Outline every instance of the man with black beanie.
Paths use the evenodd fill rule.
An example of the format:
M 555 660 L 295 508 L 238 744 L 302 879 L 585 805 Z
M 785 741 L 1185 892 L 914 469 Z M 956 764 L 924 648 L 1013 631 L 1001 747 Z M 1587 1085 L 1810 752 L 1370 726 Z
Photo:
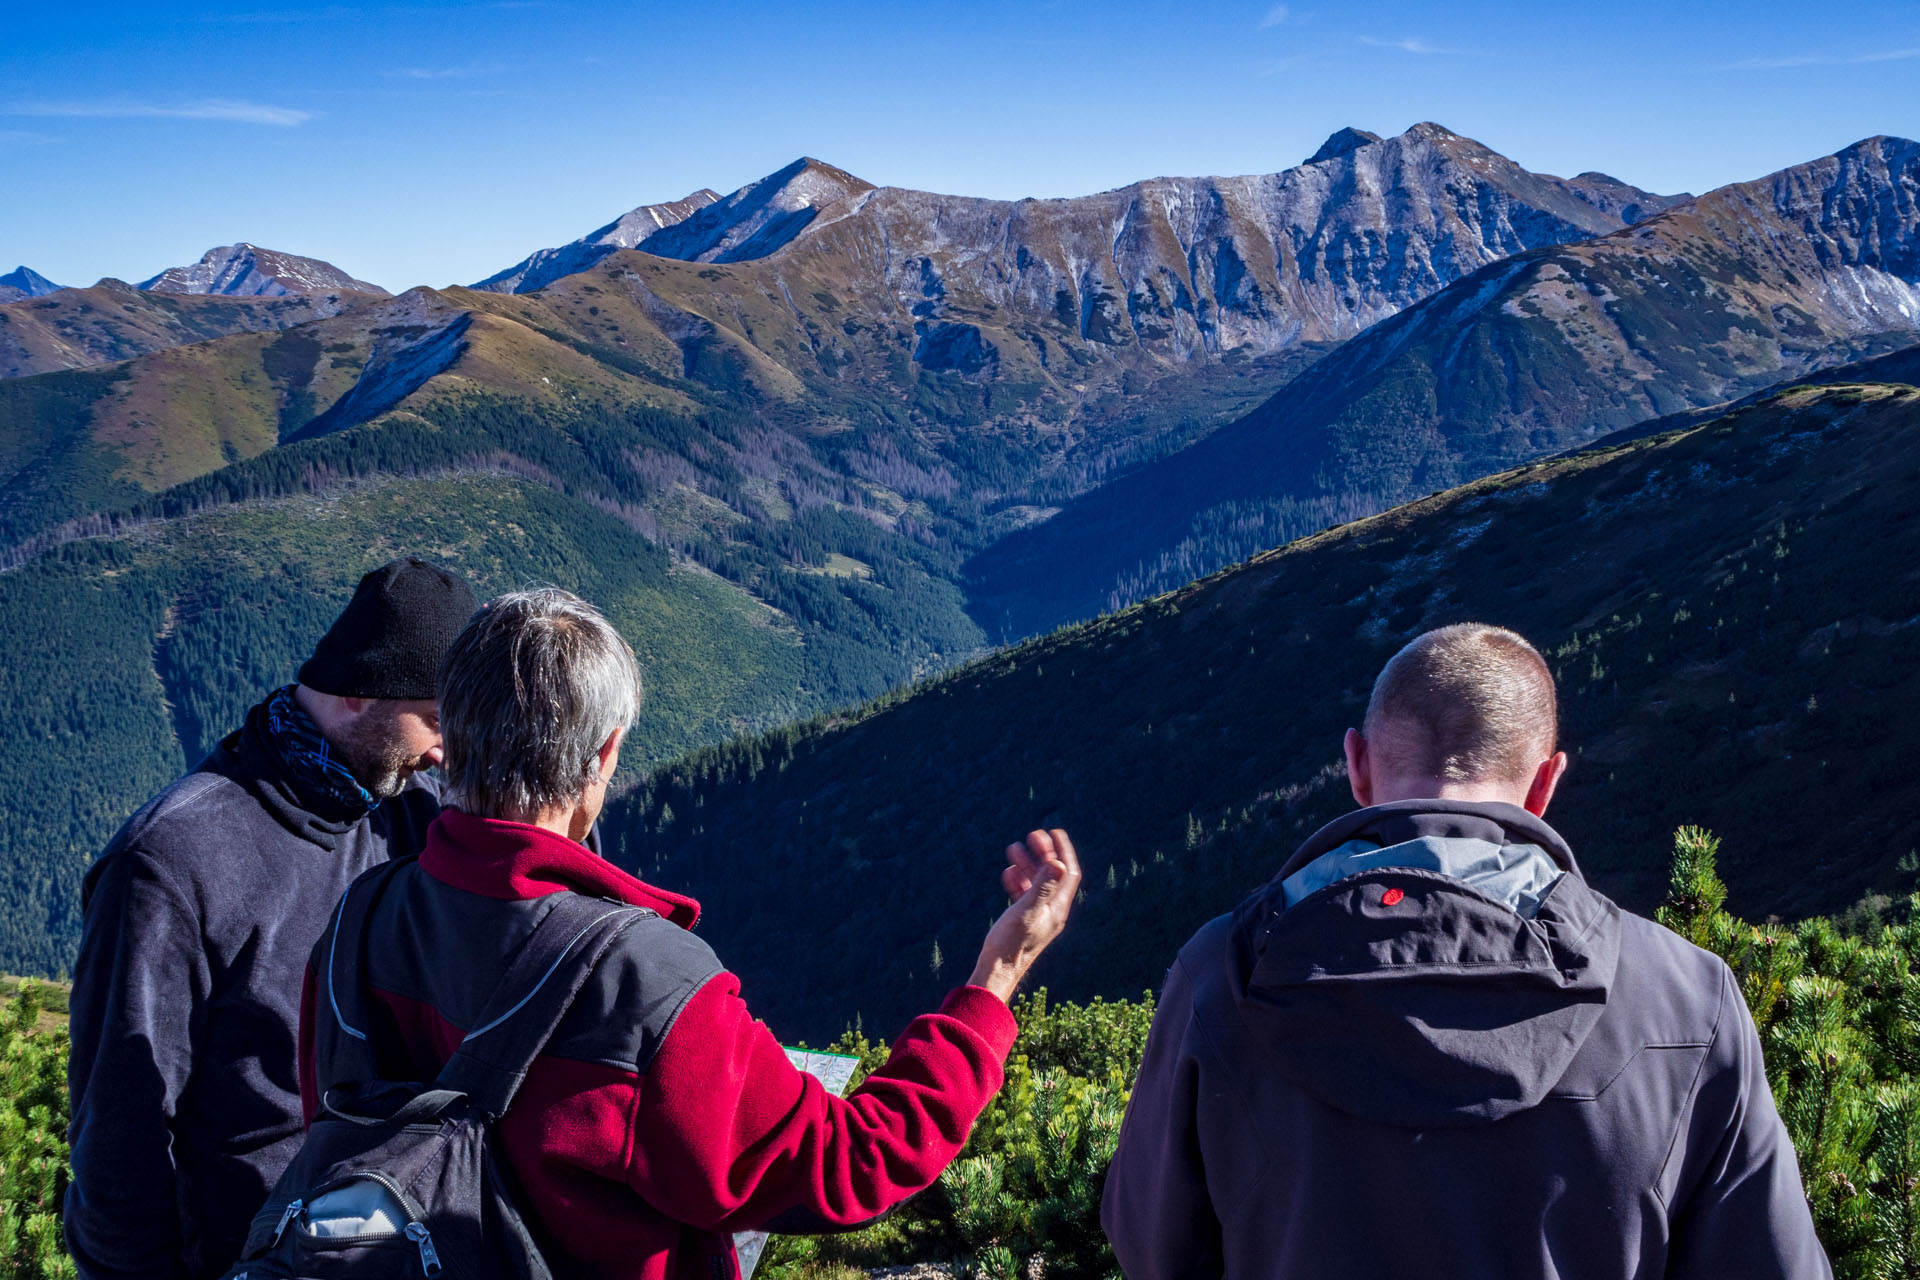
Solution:
M 433 680 L 442 655 L 477 607 L 473 592 L 460 577 L 417 559 L 401 559 L 370 572 L 292 684 L 271 694 L 197 766 L 131 817 L 89 871 L 83 886 L 83 931 L 71 1002 L 70 1129 L 73 1176 L 64 1207 L 67 1242 L 83 1280 L 201 1280 L 223 1273 L 240 1253 L 250 1219 L 300 1142 L 302 1121 L 294 1052 L 305 961 L 347 885 L 370 866 L 418 851 L 439 808 L 438 786 L 425 774 L 442 758 Z

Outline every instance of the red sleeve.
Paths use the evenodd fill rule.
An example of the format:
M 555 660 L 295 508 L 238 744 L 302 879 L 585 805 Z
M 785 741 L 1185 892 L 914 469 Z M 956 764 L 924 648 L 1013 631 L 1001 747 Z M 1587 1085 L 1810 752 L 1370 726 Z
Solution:
M 1002 1065 L 1018 1031 L 1011 1012 L 999 998 L 979 987 L 959 987 L 935 1013 L 917 1018 L 898 1040 L 886 1064 L 845 1100 L 830 1095 L 818 1081 L 793 1067 L 769 1030 L 749 1015 L 734 975 L 721 973 L 690 998 L 642 1080 L 635 1112 L 627 1180 L 638 1193 L 671 1217 L 705 1230 L 732 1230 L 756 1226 L 792 1209 L 808 1210 L 837 1226 L 869 1220 L 930 1184 L 961 1150 L 973 1123 L 1003 1082 Z
M 309 967 L 304 973 L 301 998 L 297 1050 L 298 1083 L 300 1091 L 304 1126 L 310 1128 L 318 1111 L 318 1091 L 314 1052 L 314 1018 L 316 990 L 313 972 Z

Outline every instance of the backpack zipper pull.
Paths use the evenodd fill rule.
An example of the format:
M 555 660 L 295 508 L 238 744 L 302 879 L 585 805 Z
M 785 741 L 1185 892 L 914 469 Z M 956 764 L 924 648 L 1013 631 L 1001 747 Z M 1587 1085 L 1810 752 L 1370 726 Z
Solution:
M 275 1228 L 272 1239 L 272 1243 L 277 1245 L 288 1226 L 299 1214 L 304 1206 L 304 1201 L 298 1197 L 287 1204 Z
M 417 1244 L 425 1275 L 430 1278 L 438 1275 L 443 1270 L 442 1265 L 425 1224 L 420 1222 L 413 1222 L 406 1226 L 404 1234 Z

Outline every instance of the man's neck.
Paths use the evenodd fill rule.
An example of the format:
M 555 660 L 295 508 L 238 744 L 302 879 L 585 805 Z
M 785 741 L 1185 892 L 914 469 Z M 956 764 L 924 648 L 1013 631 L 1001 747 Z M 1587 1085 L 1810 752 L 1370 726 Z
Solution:
M 583 845 L 597 815 L 589 810 L 583 803 L 547 810 L 530 817 L 514 817 L 509 820 L 521 822 Z
M 1459 782 L 1435 779 L 1394 779 L 1377 786 L 1371 802 L 1376 805 L 1405 800 L 1436 799 L 1481 803 L 1496 802 L 1524 808 L 1526 792 L 1513 786 L 1486 782 Z

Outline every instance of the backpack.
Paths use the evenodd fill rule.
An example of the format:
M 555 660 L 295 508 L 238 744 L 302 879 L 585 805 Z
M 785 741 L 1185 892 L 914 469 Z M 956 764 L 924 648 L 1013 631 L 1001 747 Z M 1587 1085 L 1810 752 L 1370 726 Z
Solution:
M 240 1260 L 226 1280 L 538 1280 L 551 1280 L 551 1272 L 516 1202 L 509 1168 L 496 1150 L 490 1132 L 594 967 L 623 929 L 652 911 L 569 892 L 550 895 L 551 907 L 508 965 L 504 977 L 454 1054 L 431 1083 L 402 1083 L 380 1079 L 368 1035 L 369 1007 L 363 981 L 367 926 L 379 898 L 413 858 L 385 864 L 357 880 L 344 897 L 315 957 L 325 955 L 325 973 L 316 975 L 314 1051 L 322 1104 L 301 1148 L 254 1219 Z

